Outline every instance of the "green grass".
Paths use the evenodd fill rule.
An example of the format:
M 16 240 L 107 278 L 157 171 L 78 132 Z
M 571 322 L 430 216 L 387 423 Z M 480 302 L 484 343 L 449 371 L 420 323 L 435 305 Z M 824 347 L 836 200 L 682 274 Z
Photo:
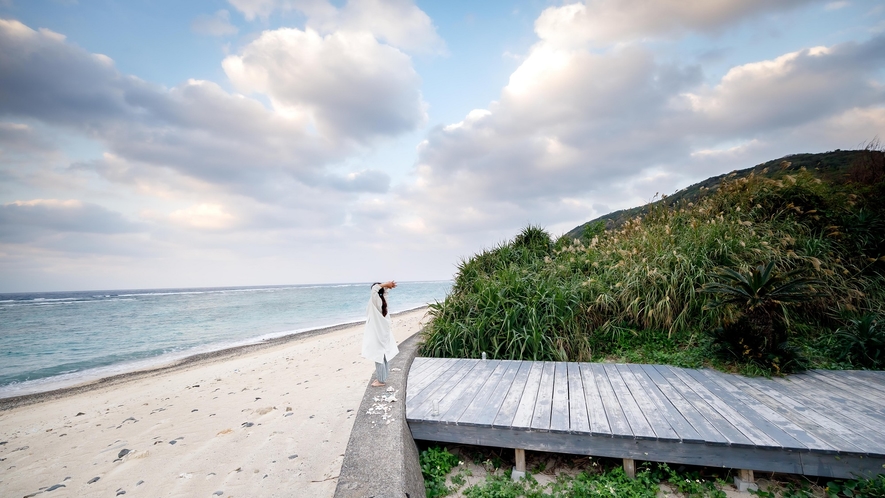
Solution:
M 444 496 L 458 490 L 467 498 L 568 498 L 601 497 L 652 498 L 660 495 L 661 485 L 665 485 L 679 497 L 725 498 L 724 490 L 729 488 L 732 475 L 729 470 L 701 467 L 671 466 L 661 463 L 647 462 L 638 464 L 635 479 L 627 478 L 620 460 L 607 458 L 565 457 L 560 463 L 570 462 L 565 468 L 558 466 L 557 476 L 551 481 L 543 485 L 531 474 L 545 471 L 543 461 L 534 465 L 525 478 L 513 482 L 507 470 L 514 462 L 503 463 L 498 455 L 482 448 L 474 447 L 474 463 L 482 465 L 488 473 L 481 482 L 465 487 L 464 475 L 471 475 L 447 449 L 434 445 L 421 453 L 422 468 L 428 466 L 435 467 L 442 459 L 447 462 L 439 467 L 450 469 L 443 474 L 436 471 L 431 481 L 424 478 L 428 496 Z M 830 479 L 783 475 L 775 480 L 766 480 L 767 489 L 751 492 L 757 496 L 768 498 L 824 497 L 829 498 L 885 498 L 885 474 L 872 479 Z M 447 474 L 453 486 L 449 488 L 445 486 Z M 465 447 L 455 453 L 463 454 Z
M 555 241 L 540 227 L 528 226 L 512 240 L 461 262 L 451 294 L 441 303 L 432 304 L 421 353 L 428 356 L 478 358 L 484 352 L 497 359 L 592 361 L 616 360 L 693 367 L 704 365 L 756 375 L 771 375 L 808 366 L 822 368 L 876 367 L 885 355 L 863 354 L 863 348 L 882 344 L 883 326 L 851 330 L 852 324 L 868 315 L 878 325 L 885 316 L 885 206 L 885 174 L 878 174 L 881 151 L 841 151 L 838 156 L 838 175 L 831 169 L 811 170 L 789 166 L 773 175 L 763 169 L 698 187 L 696 196 L 645 206 L 642 215 L 625 220 L 616 228 L 604 230 L 599 223 L 582 228 L 582 238 L 563 237 Z M 711 297 L 699 291 L 726 267 L 747 275 L 752 268 L 772 263 L 777 274 L 793 273 L 816 282 L 815 297 L 796 303 L 776 303 L 786 328 L 787 350 L 802 357 L 788 365 L 773 356 L 723 354 L 714 330 L 737 324 L 746 311 L 735 305 L 708 307 Z M 808 155 L 801 160 L 812 165 L 816 157 Z

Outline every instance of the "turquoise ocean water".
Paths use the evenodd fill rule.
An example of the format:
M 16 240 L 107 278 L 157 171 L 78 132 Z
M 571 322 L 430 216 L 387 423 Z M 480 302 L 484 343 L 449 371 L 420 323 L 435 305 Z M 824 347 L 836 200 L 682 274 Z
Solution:
M 370 289 L 369 283 L 351 284 L 215 288 L 99 291 L 0 294 L 0 398 L 45 391 L 133 370 L 155 366 L 192 355 L 324 327 L 364 320 Z M 394 313 L 420 307 L 445 298 L 452 285 L 450 281 L 402 282 L 389 295 L 390 310 Z

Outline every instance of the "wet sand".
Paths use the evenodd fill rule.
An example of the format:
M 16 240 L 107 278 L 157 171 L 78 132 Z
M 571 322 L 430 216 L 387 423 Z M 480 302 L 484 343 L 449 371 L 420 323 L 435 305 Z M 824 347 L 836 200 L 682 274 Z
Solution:
M 374 364 L 360 356 L 363 324 L 330 328 L 299 337 L 294 336 L 195 357 L 167 367 L 118 376 L 82 386 L 0 402 L 0 495 L 13 497 L 46 496 L 125 496 L 177 497 L 332 496 L 357 408 L 374 372 Z M 394 333 L 399 343 L 424 327 L 426 308 L 393 316 Z

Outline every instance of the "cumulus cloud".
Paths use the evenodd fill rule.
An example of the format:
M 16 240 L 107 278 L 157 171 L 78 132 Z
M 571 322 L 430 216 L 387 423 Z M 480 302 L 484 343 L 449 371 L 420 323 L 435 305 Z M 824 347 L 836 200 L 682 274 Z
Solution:
M 230 23 L 230 13 L 226 10 L 222 9 L 211 15 L 200 15 L 191 22 L 191 28 L 195 33 L 212 36 L 226 36 L 233 35 L 238 33 L 238 28 Z
M 247 20 L 259 18 L 267 19 L 274 11 L 300 11 L 307 17 L 306 25 L 324 35 L 339 32 L 360 32 L 369 33 L 378 39 L 407 52 L 426 53 L 441 53 L 445 51 L 444 43 L 437 33 L 430 18 L 410 0 L 349 0 L 340 8 L 325 0 L 229 0 L 230 4 L 242 13 Z
M 880 36 L 862 43 L 850 42 L 830 47 L 814 47 L 782 55 L 772 60 L 749 63 L 732 68 L 715 87 L 686 94 L 695 115 L 700 116 L 698 131 L 715 129 L 719 133 L 744 134 L 763 127 L 767 129 L 798 125 L 856 107 L 864 107 L 885 102 L 885 87 L 875 79 L 885 60 L 885 36 Z
M 782 11 L 818 0 L 783 0 L 777 1 L 757 0 L 587 0 L 587 2 L 547 8 L 536 21 L 535 28 L 540 39 L 562 45 L 590 43 L 606 45 L 613 43 L 665 36 L 680 36 L 690 32 L 715 32 L 742 20 L 767 13 Z
M 227 92 L 214 82 L 190 80 L 170 89 L 120 74 L 110 59 L 68 44 L 62 35 L 46 30 L 34 30 L 17 21 L 0 20 L 0 116 L 35 120 L 74 131 L 106 145 L 113 168 L 104 160 L 91 163 L 98 174 L 115 173 L 107 178 L 113 181 L 133 180 L 139 171 L 152 170 L 151 177 L 168 170 L 227 190 L 271 202 L 290 198 L 290 191 L 309 191 L 301 196 L 307 203 L 316 198 L 330 198 L 322 190 L 357 193 L 362 186 L 375 193 L 386 181 L 359 173 L 360 181 L 324 182 L 316 180 L 327 175 L 324 169 L 378 138 L 411 130 L 426 118 L 418 87 L 420 83 L 406 55 L 365 35 L 333 35 L 323 38 L 316 34 L 294 30 L 269 31 L 243 49 L 243 54 L 224 61 L 237 85 L 254 92 L 267 92 L 275 108 L 269 109 L 258 100 Z M 7 124 L 4 134 L 8 139 L 14 131 L 22 138 L 26 131 Z
M 323 136 L 342 136 L 360 140 L 408 131 L 424 123 L 426 114 L 420 91 L 420 80 L 407 55 L 392 47 L 381 44 L 370 34 L 341 32 L 324 36 L 309 28 L 305 30 L 285 28 L 266 32 L 242 50 L 241 54 L 227 57 L 223 63 L 224 70 L 236 87 L 244 93 L 258 92 L 268 95 L 275 108 L 286 115 L 310 121 Z
M 807 150 L 810 136 L 820 137 L 813 144 L 843 148 L 885 132 L 882 119 L 885 97 L 880 71 L 885 64 L 885 36 L 864 41 L 806 49 L 731 68 L 715 85 L 706 85 L 700 67 L 663 62 L 644 44 L 626 44 L 600 52 L 579 44 L 558 44 L 539 41 L 511 76 L 498 101 L 468 114 L 463 121 L 434 129 L 419 148 L 415 183 L 399 191 L 403 203 L 422 207 L 399 219 L 403 226 L 420 226 L 433 233 L 479 232 L 509 225 L 511 231 L 531 221 L 566 230 L 601 213 L 600 208 L 620 209 L 648 202 L 655 192 L 667 193 L 728 168 L 744 167 L 784 154 Z M 840 143 L 853 132 L 862 138 Z

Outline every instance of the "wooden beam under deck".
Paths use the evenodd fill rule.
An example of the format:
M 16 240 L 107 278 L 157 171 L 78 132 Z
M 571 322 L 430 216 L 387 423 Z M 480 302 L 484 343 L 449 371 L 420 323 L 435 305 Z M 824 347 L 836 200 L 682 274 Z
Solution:
M 654 461 L 761 471 L 848 478 L 885 473 L 885 372 L 861 372 L 815 371 L 782 379 L 754 379 L 707 370 L 683 369 L 661 365 L 607 364 L 416 358 L 409 373 L 406 397 L 406 416 L 414 439 L 618 458 L 627 460 Z

